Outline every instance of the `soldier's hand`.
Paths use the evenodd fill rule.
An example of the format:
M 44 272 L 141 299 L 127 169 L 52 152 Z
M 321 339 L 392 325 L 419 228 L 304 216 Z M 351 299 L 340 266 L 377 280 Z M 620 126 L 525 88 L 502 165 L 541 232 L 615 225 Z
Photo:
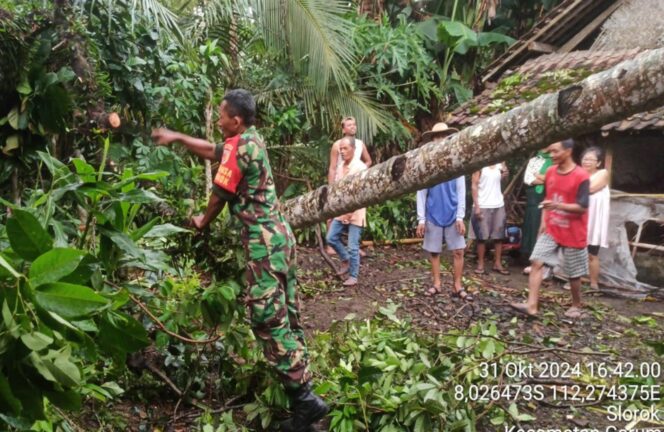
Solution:
M 204 215 L 196 215 L 198 216 L 193 216 L 191 219 L 191 225 L 197 229 L 202 231 L 205 227 L 204 223 Z
M 419 223 L 416 229 L 416 235 L 418 238 L 422 238 L 424 236 L 425 232 L 425 224 L 423 223 Z
M 465 236 L 466 230 L 465 224 L 464 224 L 463 220 L 456 220 L 455 226 L 458 232 L 461 236 Z
M 174 131 L 172 131 L 166 128 L 158 128 L 152 130 L 151 136 L 154 142 L 158 145 L 167 145 L 179 139 L 180 134 Z

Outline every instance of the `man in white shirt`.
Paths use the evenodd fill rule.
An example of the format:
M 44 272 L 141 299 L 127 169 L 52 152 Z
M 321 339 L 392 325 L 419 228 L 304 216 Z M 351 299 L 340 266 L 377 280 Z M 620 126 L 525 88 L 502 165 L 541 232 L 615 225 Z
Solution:
M 506 216 L 504 201 L 501 185 L 501 180 L 507 177 L 508 173 L 507 166 L 503 163 L 498 163 L 481 169 L 473 174 L 471 180 L 473 207 L 471 218 L 471 230 L 468 238 L 477 240 L 477 249 L 478 261 L 475 273 L 482 274 L 486 272 L 484 261 L 487 241 L 493 241 L 495 250 L 492 271 L 506 275 L 510 272 L 502 266 L 502 243 L 504 239 Z

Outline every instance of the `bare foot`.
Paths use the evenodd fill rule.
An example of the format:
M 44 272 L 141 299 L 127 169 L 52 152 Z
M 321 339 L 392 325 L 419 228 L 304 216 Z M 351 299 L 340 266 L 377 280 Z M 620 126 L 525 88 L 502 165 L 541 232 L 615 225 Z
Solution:
M 577 319 L 583 318 L 585 314 L 585 312 L 582 308 L 578 307 L 572 306 L 564 313 L 565 317 L 576 320 Z
M 531 308 L 525 303 L 510 303 L 510 307 L 516 311 L 529 317 L 536 317 L 537 315 L 537 309 L 535 308 Z
M 342 284 L 342 285 L 347 286 L 354 286 L 358 284 L 357 278 L 351 277 L 347 278 Z
M 336 274 L 339 276 L 341 276 L 347 273 L 349 269 L 349 261 L 344 261 L 346 262 L 342 262 Z

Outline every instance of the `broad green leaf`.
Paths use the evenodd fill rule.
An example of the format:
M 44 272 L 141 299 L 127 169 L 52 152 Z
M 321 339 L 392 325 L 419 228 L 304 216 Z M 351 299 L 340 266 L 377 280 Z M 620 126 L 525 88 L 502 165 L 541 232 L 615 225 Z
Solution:
M 139 350 L 149 345 L 149 341 L 147 333 L 142 325 L 132 317 L 128 315 L 115 312 L 108 317 L 100 322 L 99 344 L 109 351 L 122 355 Z
M 477 46 L 478 42 L 477 33 L 462 23 L 457 21 L 444 21 L 439 24 L 438 31 L 439 41 L 451 48 L 456 52 L 460 54 L 465 54 L 470 47 Z
M 59 408 L 64 409 L 71 411 L 76 411 L 80 409 L 82 400 L 80 395 L 77 391 L 73 390 L 63 392 L 49 391 L 45 391 L 44 394 L 48 399 L 52 403 Z
M 12 248 L 18 255 L 27 260 L 32 261 L 52 248 L 52 239 L 36 218 L 30 213 L 24 210 L 16 209 L 12 212 L 12 217 L 7 220 L 6 229 Z
M 149 238 L 160 237 L 166 237 L 175 234 L 179 233 L 190 232 L 189 230 L 167 223 L 168 224 L 157 225 L 148 231 L 143 237 Z
M 5 155 L 10 156 L 12 151 L 18 149 L 20 146 L 20 139 L 19 135 L 15 134 L 13 134 L 6 138 L 5 143 L 5 144 L 2 149 L 2 151 Z
M 43 418 L 44 414 L 43 399 L 41 389 L 37 388 L 33 383 L 21 374 L 17 373 L 14 373 L 6 377 L 8 380 L 14 396 L 21 401 L 22 406 L 21 417 L 26 418 Z M 18 429 L 21 430 L 29 430 L 30 427 Z
M 40 332 L 35 332 L 33 333 L 25 334 L 21 336 L 21 340 L 25 346 L 34 351 L 39 351 L 49 346 L 54 340 L 53 338 Z
M 81 374 L 79 369 L 70 359 L 69 353 L 60 351 L 51 364 L 47 363 L 47 365 L 50 369 L 52 373 L 61 384 L 68 386 L 74 386 L 80 384 L 81 378 Z
M 14 320 L 14 315 L 10 309 L 6 299 L 3 301 L 1 313 L 3 320 L 3 322 L 7 330 L 12 337 L 17 338 L 22 334 L 19 324 Z
M 89 320 L 72 321 L 71 323 L 75 326 L 81 330 L 85 332 L 98 332 L 98 328 L 95 323 L 94 320 L 88 319 Z
M 50 172 L 54 177 L 58 175 L 69 173 L 69 170 L 65 164 L 64 164 L 56 158 L 52 157 L 49 153 L 38 151 L 37 153 L 40 157 L 40 158 L 46 165 Z
M 128 192 L 120 194 L 117 199 L 124 202 L 141 204 L 144 203 L 154 203 L 163 201 L 163 199 L 159 197 L 154 193 L 150 191 L 142 189 L 134 189 Z
M 90 285 L 92 277 L 96 269 L 98 269 L 99 265 L 95 257 L 87 254 L 82 259 L 74 271 L 59 280 L 60 282 L 64 282 L 81 285 L 95 287 L 94 285 Z
M 150 231 L 161 219 L 158 215 L 148 222 L 130 233 L 130 238 L 135 242 L 139 240 L 144 237 L 146 233 Z
M 36 352 L 32 351 L 28 357 L 31 363 L 44 378 L 49 381 L 56 382 L 58 380 L 54 377 L 49 368 L 46 364 L 46 362 L 50 362 L 50 360 L 46 360 Z
M 13 129 L 18 130 L 19 128 L 19 107 L 17 106 L 11 110 L 7 116 L 7 119 L 10 125 Z
M 59 282 L 42 285 L 35 292 L 35 300 L 38 305 L 49 311 L 69 319 L 84 316 L 101 309 L 109 304 L 108 300 L 101 296 L 91 289 L 84 286 Z
M 29 83 L 27 79 L 24 79 L 16 88 L 17 92 L 20 94 L 24 95 L 28 95 L 32 92 L 32 88 Z
M 6 270 L 7 274 L 12 276 L 17 279 L 22 276 L 6 261 L 6 260 L 2 254 L 0 254 L 0 268 Z M 1 270 L 0 273 L 0 277 L 3 276 L 3 272 Z
M 141 249 L 125 234 L 121 232 L 112 229 L 100 228 L 99 230 L 103 235 L 107 237 L 122 251 L 127 254 L 140 260 L 145 260 L 145 252 Z
M 44 378 L 50 381 L 59 383 L 64 386 L 68 387 L 72 387 L 80 384 L 81 378 L 80 371 L 76 365 L 70 361 L 70 354 L 69 350 L 62 350 L 58 351 L 50 350 L 47 355 L 40 355 L 33 351 L 28 356 L 33 365 Z
M 57 219 L 51 218 L 49 224 L 52 228 L 54 233 L 54 247 L 59 248 L 66 248 L 68 245 L 68 237 L 65 231 L 65 227 L 63 223 Z
M 130 67 L 135 66 L 143 66 L 147 64 L 147 62 L 143 59 L 139 57 L 132 56 L 127 60 L 126 65 Z
M 72 161 L 75 167 L 77 173 L 80 177 L 83 182 L 88 183 L 96 181 L 96 172 L 94 168 L 89 164 L 83 160 L 78 158 L 73 158 Z
M 87 255 L 83 252 L 75 249 L 53 249 L 38 257 L 32 264 L 29 273 L 30 284 L 35 288 L 43 284 L 48 283 L 55 282 L 75 271 L 82 260 Z
M 67 67 L 63 67 L 57 72 L 58 81 L 62 83 L 65 83 L 70 81 L 76 77 L 76 75 L 71 68 Z
M 5 410 L 7 407 L 12 413 L 16 415 L 20 414 L 22 407 L 20 400 L 15 397 L 12 391 L 10 384 L 5 377 L 4 373 L 0 373 L 0 408 L 1 406 L 3 411 L 7 412 Z

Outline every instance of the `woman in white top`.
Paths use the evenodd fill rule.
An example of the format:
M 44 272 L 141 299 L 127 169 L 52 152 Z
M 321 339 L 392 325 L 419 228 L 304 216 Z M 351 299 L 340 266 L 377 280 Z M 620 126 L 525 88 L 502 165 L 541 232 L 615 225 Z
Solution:
M 584 151 L 581 161 L 581 165 L 590 174 L 590 196 L 588 210 L 588 249 L 589 263 L 590 285 L 591 289 L 597 289 L 600 267 L 600 263 L 598 255 L 600 247 L 608 248 L 608 233 L 610 206 L 609 175 L 608 171 L 603 168 L 603 153 L 601 149 L 597 147 L 590 147 Z

